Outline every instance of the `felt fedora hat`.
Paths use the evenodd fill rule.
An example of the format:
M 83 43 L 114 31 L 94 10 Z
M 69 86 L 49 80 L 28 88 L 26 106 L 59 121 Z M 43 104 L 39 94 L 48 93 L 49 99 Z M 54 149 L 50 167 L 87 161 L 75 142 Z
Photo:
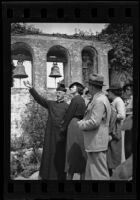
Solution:
M 121 86 L 119 85 L 112 85 L 105 91 L 113 91 L 122 90 Z
M 104 76 L 99 74 L 90 74 L 89 79 L 89 81 L 86 81 L 90 84 L 100 86 L 104 86 Z

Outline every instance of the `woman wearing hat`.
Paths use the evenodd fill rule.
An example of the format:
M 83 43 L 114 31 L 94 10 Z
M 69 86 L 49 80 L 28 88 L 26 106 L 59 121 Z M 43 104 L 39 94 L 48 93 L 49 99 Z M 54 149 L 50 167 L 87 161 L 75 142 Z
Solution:
M 67 178 L 68 180 L 72 180 L 74 173 L 79 173 L 81 179 L 84 179 L 85 168 L 86 164 L 86 154 L 84 150 L 84 148 L 83 137 L 79 128 L 76 122 L 83 118 L 85 111 L 86 107 L 85 102 L 81 95 L 83 94 L 84 86 L 78 82 L 74 82 L 69 86 L 70 92 L 71 93 L 73 97 L 70 104 L 63 121 L 61 125 L 62 125 L 62 130 L 61 128 L 62 134 L 66 131 L 64 130 L 67 130 L 67 134 L 66 153 L 66 158 L 65 171 L 67 174 Z
M 112 105 L 116 112 L 116 120 L 115 125 L 111 133 L 110 134 L 112 139 L 110 140 L 108 148 L 108 154 L 107 158 L 110 175 L 112 175 L 112 171 L 119 165 L 121 164 L 123 152 L 123 146 L 121 146 L 125 143 L 122 140 L 122 130 L 121 132 L 123 122 L 125 118 L 126 114 L 125 109 L 125 105 L 123 101 L 120 96 L 121 96 L 122 92 L 122 89 L 118 86 L 116 85 L 111 87 L 107 90 L 108 94 L 108 98 L 110 99 Z
M 25 86 L 29 88 L 30 93 L 37 102 L 38 103 L 42 106 L 48 110 L 48 117 L 44 139 L 43 150 L 40 169 L 39 174 L 40 179 L 51 180 L 56 180 L 60 179 L 65 180 L 66 177 L 64 172 L 65 160 L 65 145 L 66 141 L 65 138 L 62 138 L 60 132 L 60 122 L 61 122 L 68 107 L 68 104 L 64 101 L 64 97 L 66 90 L 64 85 L 60 85 L 57 89 L 56 94 L 57 100 L 55 101 L 49 100 L 45 98 L 38 94 L 38 93 L 31 85 L 28 81 L 24 82 Z

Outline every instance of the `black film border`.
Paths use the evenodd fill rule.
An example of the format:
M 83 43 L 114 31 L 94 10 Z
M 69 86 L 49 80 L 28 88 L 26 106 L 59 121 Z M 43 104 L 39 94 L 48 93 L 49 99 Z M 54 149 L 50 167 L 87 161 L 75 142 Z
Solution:
M 9 133 L 10 127 L 10 118 L 9 114 L 10 106 L 10 83 L 5 79 L 10 80 L 10 69 L 6 67 L 10 65 L 10 24 L 13 22 L 44 22 L 48 23 L 53 22 L 64 23 L 72 23 L 70 22 L 80 23 L 132 23 L 134 28 L 134 74 L 135 94 L 138 90 L 139 76 L 138 70 L 139 60 L 138 55 L 139 25 L 138 16 L 139 14 L 137 1 L 129 2 L 130 1 L 110 2 L 101 1 L 99 2 L 93 2 L 89 1 L 85 2 L 62 2 L 12 2 L 3 2 L 2 8 L 3 26 L 3 47 L 4 54 L 3 58 L 4 72 L 4 99 L 5 104 L 4 127 L 5 130 L 4 135 L 4 181 L 4 193 L 5 199 L 17 199 L 21 198 L 37 200 L 42 199 L 95 199 L 136 199 L 136 178 L 137 152 L 137 135 L 133 137 L 134 155 L 134 160 L 133 164 L 134 168 L 134 177 L 132 181 L 114 181 L 110 182 L 98 181 L 49 181 L 16 181 L 10 180 L 9 175 L 10 164 L 7 165 L 7 160 L 10 160 L 10 137 Z M 138 114 L 137 110 L 138 102 L 138 98 L 134 107 L 135 121 L 135 132 L 138 132 Z

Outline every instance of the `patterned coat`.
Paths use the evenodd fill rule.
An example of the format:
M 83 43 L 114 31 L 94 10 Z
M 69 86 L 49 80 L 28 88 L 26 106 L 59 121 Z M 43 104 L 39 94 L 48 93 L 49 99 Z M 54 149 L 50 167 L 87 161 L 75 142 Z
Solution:
M 107 98 L 104 94 L 103 92 L 99 92 L 95 94 L 91 102 L 89 103 L 83 119 L 84 120 L 78 121 L 79 127 L 83 132 L 84 136 L 84 142 L 85 148 L 87 152 L 99 152 L 107 150 L 108 146 L 109 136 L 109 124 L 111 112 L 111 109 L 110 104 Z

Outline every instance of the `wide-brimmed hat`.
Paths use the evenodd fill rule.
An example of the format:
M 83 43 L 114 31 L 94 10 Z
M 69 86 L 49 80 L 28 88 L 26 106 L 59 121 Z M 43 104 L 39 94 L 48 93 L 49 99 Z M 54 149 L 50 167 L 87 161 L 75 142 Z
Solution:
M 80 83 L 78 82 L 74 82 L 68 87 L 70 88 L 74 86 L 74 85 L 77 86 L 81 87 L 82 89 L 86 88 Z
M 104 76 L 99 74 L 90 74 L 89 79 L 90 80 L 86 82 L 89 83 L 93 85 L 102 86 L 104 86 Z
M 114 85 L 110 86 L 106 91 L 108 92 L 109 91 L 121 91 L 123 89 L 118 85 Z
M 66 89 L 64 84 L 59 84 L 59 85 L 56 89 L 56 91 L 61 91 L 66 92 L 68 90 Z

